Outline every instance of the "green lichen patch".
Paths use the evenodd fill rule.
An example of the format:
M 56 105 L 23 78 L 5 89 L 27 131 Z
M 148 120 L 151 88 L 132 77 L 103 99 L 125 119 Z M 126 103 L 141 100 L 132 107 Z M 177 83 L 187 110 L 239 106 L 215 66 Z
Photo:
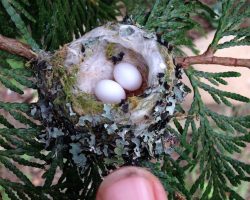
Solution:
M 83 93 L 78 93 L 78 94 L 74 96 L 71 100 L 72 100 L 72 105 L 73 109 L 76 113 L 80 115 L 93 114 L 98 114 L 102 112 L 103 110 L 103 104 L 95 99 L 93 96 L 94 95 Z
M 162 56 L 164 57 L 165 62 L 167 66 L 167 69 L 165 73 L 165 79 L 170 85 L 171 86 L 173 85 L 173 81 L 174 81 L 176 77 L 175 76 L 175 69 L 176 67 L 173 61 L 173 57 L 171 53 L 169 53 L 168 49 L 165 47 L 161 45 L 158 46 Z
M 116 44 L 114 43 L 108 43 L 106 47 L 106 53 L 105 51 L 107 59 L 111 59 L 113 55 L 114 57 L 115 54 L 115 50 Z

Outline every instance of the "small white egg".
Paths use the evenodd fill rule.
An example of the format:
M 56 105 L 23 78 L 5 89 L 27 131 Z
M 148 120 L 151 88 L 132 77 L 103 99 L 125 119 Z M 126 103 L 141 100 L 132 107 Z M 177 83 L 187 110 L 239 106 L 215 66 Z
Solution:
M 126 99 L 126 94 L 124 90 L 117 82 L 110 80 L 102 80 L 98 82 L 95 88 L 95 94 L 98 99 L 104 103 L 111 103 L 109 104 L 116 103 L 120 103 L 122 99 Z
M 141 74 L 137 68 L 133 65 L 129 63 L 123 62 L 118 64 L 117 64 L 114 69 L 113 76 L 114 74 L 114 79 L 125 89 L 129 91 L 134 91 L 140 88 L 142 84 L 142 78 Z

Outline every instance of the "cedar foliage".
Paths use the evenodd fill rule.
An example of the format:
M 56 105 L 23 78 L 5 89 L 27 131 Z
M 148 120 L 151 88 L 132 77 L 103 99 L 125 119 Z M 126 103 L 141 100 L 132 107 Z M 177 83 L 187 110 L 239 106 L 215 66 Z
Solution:
M 218 200 L 233 199 L 242 200 L 243 198 L 232 189 L 246 181 L 250 181 L 250 165 L 233 158 L 233 154 L 242 152 L 250 140 L 250 116 L 230 117 L 219 114 L 209 109 L 204 103 L 200 93 L 200 89 L 204 90 L 210 94 L 216 103 L 232 107 L 229 99 L 250 103 L 249 99 L 239 94 L 223 91 L 219 88 L 220 84 L 227 85 L 226 78 L 239 77 L 239 73 L 231 71 L 229 72 L 213 73 L 198 71 L 191 67 L 185 71 L 191 83 L 194 93 L 193 100 L 183 127 L 177 117 L 173 119 L 175 127 L 165 127 L 174 132 L 179 139 L 180 145 L 172 149 L 181 156 L 175 161 L 170 155 L 162 155 L 163 164 L 146 162 L 142 165 L 150 168 L 153 173 L 159 177 L 169 194 L 169 199 L 176 199 L 177 194 L 183 196 L 187 199 L 214 199 Z M 0 123 L 5 128 L 0 128 L 0 163 L 19 179 L 18 184 L 0 177 L 0 184 L 3 188 L 3 193 L 13 200 L 22 199 L 71 199 L 94 199 L 96 191 L 102 179 L 99 170 L 104 176 L 108 173 L 106 167 L 95 159 L 83 174 L 79 173 L 77 167 L 70 162 L 71 156 L 63 152 L 63 142 L 59 141 L 56 149 L 49 152 L 44 151 L 44 146 L 36 139 L 44 130 L 43 125 L 38 125 L 32 121 L 32 104 L 0 102 L 0 109 L 10 113 L 16 120 L 27 126 L 19 130 L 2 115 L 0 115 Z M 0 34 L 25 41 L 35 50 L 41 49 L 52 51 L 58 49 L 60 45 L 67 43 L 106 21 L 113 20 L 119 13 L 118 1 L 112 0 L 19 0 L 0 0 Z M 210 46 L 214 50 L 241 45 L 250 45 L 250 27 L 241 28 L 240 24 L 250 17 L 250 7 L 246 0 L 223 0 L 219 1 L 221 13 L 215 13 L 210 7 L 196 0 L 185 1 L 177 0 L 153 0 L 141 1 L 123 0 L 128 12 L 128 16 L 147 29 L 161 35 L 162 40 L 174 45 L 177 54 L 183 54 L 179 48 L 182 44 L 197 52 L 187 32 L 192 29 L 202 30 L 201 26 L 191 18 L 195 15 L 201 15 L 218 24 L 214 39 Z M 0 51 L 0 83 L 7 88 L 22 95 L 24 88 L 37 88 L 32 80 L 33 74 L 32 69 L 23 65 L 26 61 L 22 58 Z M 15 166 L 17 164 L 46 170 L 43 176 L 45 182 L 43 186 L 36 187 L 22 171 Z M 199 170 L 199 176 L 191 187 L 187 187 L 186 178 L 193 170 Z M 52 184 L 57 168 L 62 169 L 62 174 L 56 186 Z M 229 35 L 236 36 L 231 40 L 224 43 L 218 43 L 221 38 Z M 16 68 L 10 65 L 10 61 L 18 62 L 22 66 Z M 205 79 L 212 84 L 207 84 L 204 80 Z M 181 105 L 178 110 L 182 110 Z

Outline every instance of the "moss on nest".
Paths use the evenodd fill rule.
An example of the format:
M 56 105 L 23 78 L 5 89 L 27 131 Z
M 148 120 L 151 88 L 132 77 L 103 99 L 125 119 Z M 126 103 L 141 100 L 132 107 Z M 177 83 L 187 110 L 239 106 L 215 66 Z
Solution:
M 97 101 L 93 95 L 81 92 L 78 91 L 78 88 L 76 88 L 77 79 L 77 75 L 79 71 L 80 67 L 79 65 L 74 65 L 69 68 L 65 67 L 64 64 L 65 59 L 67 51 L 66 52 L 66 47 L 63 47 L 60 51 L 56 52 L 51 60 L 51 64 L 53 67 L 53 75 L 51 76 L 53 80 L 57 79 L 59 83 L 62 88 L 62 92 L 58 92 L 57 97 L 54 101 L 53 103 L 59 106 L 64 107 L 65 110 L 67 110 L 66 106 L 66 103 L 71 103 L 73 109 L 78 115 L 95 114 L 99 113 L 103 111 L 103 105 L 101 102 Z M 72 91 L 76 90 L 76 92 L 75 93 Z M 47 86 L 51 87 L 50 85 Z
M 51 60 L 51 64 L 53 67 L 53 79 L 58 79 L 61 85 L 65 96 L 67 101 L 70 101 L 72 98 L 72 90 L 77 81 L 77 74 L 79 70 L 80 67 L 77 65 L 75 65 L 68 69 L 64 66 L 64 63 L 67 51 L 66 50 L 64 46 L 60 51 L 56 52 Z
M 114 54 L 115 54 L 114 51 L 116 44 L 114 43 L 108 43 L 106 47 L 106 53 L 105 51 L 107 59 L 111 59 Z
M 95 99 L 93 96 L 94 95 L 83 93 L 79 93 L 71 99 L 72 101 L 72 105 L 73 109 L 76 113 L 80 115 L 93 114 L 97 114 L 102 112 L 103 110 L 103 104 Z

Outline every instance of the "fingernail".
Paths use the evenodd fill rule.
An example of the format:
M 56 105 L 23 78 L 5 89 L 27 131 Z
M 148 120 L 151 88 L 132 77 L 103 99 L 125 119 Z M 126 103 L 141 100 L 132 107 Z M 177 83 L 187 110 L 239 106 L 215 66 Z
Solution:
M 107 187 L 105 192 L 103 193 L 102 194 L 101 200 L 156 200 L 154 197 L 154 193 L 152 184 L 146 179 L 144 177 L 134 176 L 130 176 L 130 177 L 120 180 L 112 184 L 108 187 Z

